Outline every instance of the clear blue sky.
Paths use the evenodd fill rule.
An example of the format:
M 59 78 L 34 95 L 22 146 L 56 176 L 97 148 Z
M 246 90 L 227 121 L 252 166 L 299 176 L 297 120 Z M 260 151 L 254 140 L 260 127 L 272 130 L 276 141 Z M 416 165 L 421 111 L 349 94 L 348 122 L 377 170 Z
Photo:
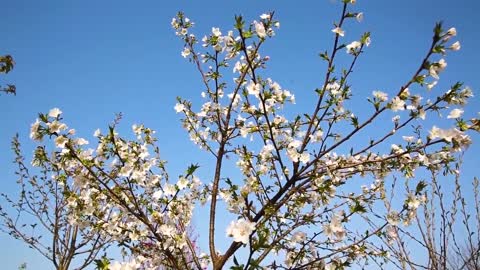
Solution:
M 3 115 L 0 131 L 0 190 L 11 193 L 16 190 L 9 139 L 18 131 L 27 157 L 31 153 L 33 145 L 28 138 L 29 127 L 39 112 L 45 112 L 54 107 L 62 108 L 67 123 L 81 135 L 89 138 L 96 128 L 106 129 L 117 111 L 124 113 L 121 129 L 122 134 L 129 133 L 131 124 L 140 123 L 157 130 L 162 156 L 168 161 L 173 175 L 179 174 L 189 162 L 197 162 L 204 167 L 204 175 L 208 176 L 209 157 L 197 150 L 181 127 L 173 108 L 176 95 L 198 102 L 202 88 L 196 69 L 180 56 L 182 44 L 175 36 L 170 26 L 171 19 L 180 9 L 196 22 L 195 33 L 201 37 L 215 25 L 225 31 L 232 28 L 234 15 L 242 13 L 248 21 L 267 11 L 275 11 L 281 25 L 276 37 L 268 43 L 263 54 L 271 55 L 269 76 L 296 94 L 298 108 L 308 103 L 308 97 L 320 83 L 324 73 L 323 65 L 317 56 L 319 52 L 331 47 L 332 22 L 339 17 L 340 1 L 325 0 L 317 1 L 138 1 L 49 1 L 3 0 L 1 4 L 0 26 L 1 30 L 0 54 L 12 54 L 17 64 L 10 74 L 0 77 L 0 84 L 13 83 L 17 85 L 17 97 L 0 95 L 0 115 Z M 374 1 L 358 0 L 355 9 L 366 13 L 363 23 L 347 25 L 345 42 L 354 40 L 363 31 L 372 31 L 372 45 L 361 59 L 351 81 L 355 95 L 364 98 L 376 89 L 392 92 L 408 79 L 422 58 L 429 44 L 434 23 L 442 19 L 446 27 L 456 26 L 462 50 L 447 57 L 448 66 L 438 87 L 443 90 L 458 80 L 465 82 L 480 96 L 480 78 L 478 74 L 478 23 L 476 19 L 480 4 L 477 0 L 448 1 L 444 0 L 430 0 Z M 21 244 L 0 233 L 0 259 L 3 269 L 15 269 L 21 262 L 27 262 L 31 269 L 51 269 L 44 260 Z M 477 135 L 467 155 L 464 171 L 466 176 L 474 175 L 479 159 L 474 153 L 480 151 L 480 141 Z M 466 111 L 466 115 L 474 115 L 480 106 L 479 98 L 475 98 Z

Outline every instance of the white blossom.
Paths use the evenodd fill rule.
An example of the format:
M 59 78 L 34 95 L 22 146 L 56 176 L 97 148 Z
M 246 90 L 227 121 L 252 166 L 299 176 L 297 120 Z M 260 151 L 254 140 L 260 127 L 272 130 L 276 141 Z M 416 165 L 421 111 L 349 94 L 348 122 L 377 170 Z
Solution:
M 461 117 L 464 112 L 462 109 L 453 109 L 449 114 L 447 117 L 449 119 L 455 119 Z
M 327 237 L 331 238 L 335 237 L 339 240 L 341 240 L 345 237 L 346 233 L 342 223 L 342 215 L 340 214 L 335 214 L 332 218 L 329 224 L 323 226 L 324 232 Z
M 364 15 L 363 12 L 358 12 L 360 13 L 357 13 L 355 17 L 357 18 L 355 19 L 359 22 L 362 22 L 363 20 Z
M 345 31 L 340 28 L 341 27 L 337 27 L 333 29 L 332 28 L 332 32 L 342 37 L 345 35 Z
M 48 116 L 53 118 L 57 118 L 62 112 L 61 110 L 57 108 L 54 108 L 50 110 L 48 114 Z
M 461 46 L 459 41 L 456 41 L 456 42 L 452 44 L 449 48 L 454 51 L 457 51 L 461 49 Z
M 31 125 L 30 132 L 30 138 L 36 141 L 41 141 L 42 137 L 42 136 L 39 132 L 40 124 L 39 119 L 35 119 L 37 120 Z
M 373 91 L 372 93 L 374 97 L 380 101 L 380 102 L 384 102 L 384 101 L 388 100 L 388 95 L 385 93 L 381 91 Z
M 217 28 L 213 27 L 212 30 L 212 34 L 217 37 L 220 37 L 222 34 L 219 28 Z
M 181 112 L 185 110 L 185 105 L 181 103 L 177 103 L 174 107 L 174 108 L 177 113 Z
M 242 218 L 242 219 L 237 220 L 231 222 L 226 231 L 227 232 L 227 236 L 233 237 L 235 242 L 240 242 L 246 245 L 249 241 L 249 237 L 251 234 L 255 229 L 256 223 L 248 221 L 248 220 Z
M 346 49 L 347 53 L 352 54 L 354 54 L 361 46 L 362 45 L 361 42 L 357 41 L 353 41 L 353 42 L 347 45 L 346 44 Z
M 191 51 L 189 48 L 184 48 L 184 49 L 181 53 L 182 57 L 186 58 L 190 55 Z
M 270 19 L 270 14 L 264 14 L 260 15 L 260 18 L 265 20 Z
M 264 26 L 262 22 L 256 22 L 255 20 L 254 25 L 256 34 L 257 32 L 258 37 L 263 38 L 265 38 L 267 34 Z
M 396 96 L 392 99 L 391 103 L 391 107 L 390 105 L 391 110 L 395 112 L 400 110 L 404 110 L 405 108 L 405 103 L 400 97 Z

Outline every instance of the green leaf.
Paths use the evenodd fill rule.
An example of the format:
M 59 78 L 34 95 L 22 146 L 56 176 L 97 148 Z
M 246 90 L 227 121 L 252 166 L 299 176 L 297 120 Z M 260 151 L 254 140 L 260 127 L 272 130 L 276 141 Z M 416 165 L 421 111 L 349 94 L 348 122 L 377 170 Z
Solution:
M 231 266 L 230 269 L 233 270 L 243 270 L 244 265 L 242 264 L 240 265 L 235 255 L 233 259 L 234 262 L 234 266 Z
M 444 53 L 445 51 L 445 47 L 442 45 L 438 45 L 434 47 L 432 51 L 434 53 Z
M 417 184 L 416 189 L 416 194 L 418 194 L 424 190 L 427 185 L 424 181 L 421 181 Z
M 423 85 L 425 78 L 425 76 L 423 75 L 418 75 L 420 76 L 416 76 L 413 80 L 413 82 Z
M 186 172 L 188 174 L 185 176 L 189 177 L 188 176 L 194 175 L 193 174 L 200 166 L 197 164 L 191 164 L 188 168 Z
M 240 14 L 239 16 L 235 16 L 235 22 L 236 20 L 235 27 L 236 29 L 241 30 L 243 29 L 244 25 L 243 17 Z
M 361 42 L 362 44 L 366 44 L 367 41 L 370 36 L 370 32 L 366 32 L 362 35 L 361 40 Z
M 109 270 L 109 263 L 110 263 L 109 259 L 104 256 L 102 259 L 98 259 L 94 261 L 96 265 L 96 269 L 99 270 Z
M 326 51 L 324 52 L 319 54 L 319 56 L 323 59 L 328 62 L 329 60 L 330 62 L 330 59 L 328 55 L 328 52 Z
M 438 22 L 438 24 L 437 22 L 434 28 L 434 37 L 433 37 L 435 42 L 439 40 L 440 38 L 440 36 L 443 31 L 442 26 L 442 22 Z
M 460 119 L 458 120 L 457 121 L 457 128 L 458 126 L 459 130 L 464 131 L 468 130 L 469 126 L 468 125 L 464 120 Z
M 246 39 L 251 38 L 253 35 L 254 34 L 250 31 L 247 31 L 243 32 L 243 37 Z
M 352 125 L 356 128 L 358 128 L 359 124 L 358 119 L 358 117 L 354 116 L 355 117 L 351 117 Z

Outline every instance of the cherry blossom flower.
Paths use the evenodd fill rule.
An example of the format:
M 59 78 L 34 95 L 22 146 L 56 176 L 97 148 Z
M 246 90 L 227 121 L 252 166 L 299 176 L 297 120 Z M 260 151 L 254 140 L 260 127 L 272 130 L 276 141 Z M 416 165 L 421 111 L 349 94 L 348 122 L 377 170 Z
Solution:
M 461 117 L 461 115 L 462 115 L 464 111 L 461 109 L 453 109 L 449 114 L 447 117 L 449 119 L 455 119 Z
M 50 110 L 48 114 L 48 116 L 53 118 L 57 118 L 62 112 L 61 110 L 57 108 L 54 108 Z
M 331 30 L 331 31 L 336 34 L 342 37 L 345 35 L 345 31 L 340 28 L 341 27 L 337 27 Z
M 437 81 L 433 81 L 433 82 L 426 85 L 428 90 L 431 90 L 434 86 L 435 88 L 435 85 L 439 82 Z
M 471 141 L 470 137 L 463 132 L 455 128 L 446 129 L 446 130 L 433 126 L 429 133 L 429 137 L 430 139 L 434 139 L 438 138 L 443 139 L 448 142 L 452 142 L 454 140 L 458 143 L 460 147 L 467 147 L 471 142 Z
M 59 136 L 55 139 L 55 143 L 57 147 L 61 148 L 65 148 L 65 144 L 68 142 L 68 138 L 64 136 Z
M 270 19 L 270 14 L 264 14 L 260 15 L 260 18 L 265 20 Z
M 139 269 L 141 265 L 137 262 L 134 260 L 133 260 L 129 262 L 123 262 L 123 263 L 115 261 L 109 267 L 110 270 L 135 270 Z
M 330 83 L 329 82 L 326 86 L 326 90 L 331 92 L 333 94 L 331 95 L 336 95 L 340 93 L 341 88 L 339 87 L 341 87 L 339 83 L 335 81 L 336 82 Z
M 399 97 L 397 96 L 393 98 L 391 102 L 391 107 L 390 105 L 391 110 L 395 112 L 400 110 L 404 110 L 405 108 L 405 101 L 404 101 Z
M 261 86 L 260 84 L 255 84 L 252 80 L 246 88 L 248 92 L 249 96 L 250 95 L 258 96 L 260 94 Z
M 446 34 L 449 36 L 456 36 L 457 34 L 456 28 L 453 27 L 449 29 L 448 30 Z
M 212 30 L 212 34 L 217 37 L 220 37 L 222 34 L 219 28 L 217 28 L 213 27 Z
M 30 132 L 30 138 L 36 141 L 41 141 L 43 136 L 39 133 L 39 129 L 40 125 L 39 119 L 35 119 L 37 120 L 31 125 Z
M 264 26 L 262 22 L 260 22 L 254 21 L 255 32 L 257 33 L 258 37 L 263 38 L 265 38 L 267 34 Z
M 248 221 L 248 220 L 242 218 L 242 219 L 237 220 L 231 222 L 227 229 L 227 236 L 233 237 L 235 242 L 240 242 L 246 245 L 249 241 L 249 237 L 251 234 L 255 229 L 256 223 Z
M 446 61 L 443 58 L 439 60 L 439 62 L 431 64 L 429 70 L 429 75 L 438 80 L 439 78 L 438 74 L 445 69 L 447 65 Z
M 181 53 L 182 57 L 186 58 L 190 55 L 191 51 L 189 48 L 184 48 L 184 49 Z
M 372 95 L 381 102 L 383 102 L 387 100 L 388 100 L 388 95 L 385 93 L 381 91 L 374 91 L 373 90 Z
M 47 123 L 47 126 L 50 133 L 60 133 L 62 131 L 67 129 L 68 128 L 65 124 L 55 120 L 55 121 Z
M 371 38 L 369 37 L 367 37 L 364 42 L 367 47 L 369 47 L 371 43 Z
M 362 44 L 358 41 L 353 41 L 353 42 L 347 45 L 346 44 L 346 49 L 347 53 L 352 54 L 356 53 L 359 48 L 360 48 Z
M 337 240 L 341 240 L 345 237 L 346 233 L 346 232 L 342 224 L 342 218 L 341 214 L 337 213 L 332 218 L 329 224 L 323 226 L 325 235 L 330 238 L 334 238 L 333 237 L 337 238 Z
M 185 110 L 185 105 L 181 103 L 177 103 L 174 107 L 174 108 L 177 113 L 181 112 Z
M 357 13 L 355 17 L 357 18 L 355 19 L 359 22 L 362 22 L 364 17 L 364 16 L 363 12 L 358 12 L 360 13 Z
M 454 51 L 457 51 L 461 49 L 461 46 L 459 41 L 456 41 L 456 42 L 452 44 L 449 48 Z

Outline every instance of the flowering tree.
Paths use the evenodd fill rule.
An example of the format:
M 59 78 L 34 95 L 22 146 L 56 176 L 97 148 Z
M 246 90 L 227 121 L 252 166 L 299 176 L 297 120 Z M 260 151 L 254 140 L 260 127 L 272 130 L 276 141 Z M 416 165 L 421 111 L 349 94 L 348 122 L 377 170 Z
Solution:
M 453 171 L 454 181 L 447 179 L 439 181 L 440 176 L 433 173 L 430 182 L 426 184 L 422 198 L 424 202 L 418 208 L 419 215 L 413 220 L 411 226 L 399 226 L 399 220 L 390 218 L 390 224 L 386 231 L 387 235 L 383 240 L 391 255 L 389 260 L 400 269 L 416 269 L 420 268 L 427 269 L 479 269 L 480 219 L 480 198 L 479 181 L 475 177 L 471 183 L 460 183 L 459 166 Z M 468 190 L 473 190 L 473 203 L 467 204 L 468 198 L 464 192 Z M 401 181 L 394 179 L 391 184 L 391 190 L 397 190 L 395 186 Z M 394 195 L 392 194 L 389 201 L 384 201 L 387 209 Z M 421 261 L 415 254 L 427 255 Z M 405 183 L 407 193 L 411 192 L 407 183 Z
M 332 26 L 333 43 L 331 49 L 319 54 L 327 66 L 324 77 L 312 94 L 316 101 L 315 107 L 292 116 L 283 109 L 296 101 L 294 95 L 269 76 L 266 69 L 270 57 L 262 55 L 262 45 L 271 39 L 280 25 L 273 13 L 264 14 L 251 23 L 246 23 L 243 17 L 236 16 L 234 30 L 226 31 L 216 28 L 200 40 L 192 32 L 194 23 L 181 12 L 172 21 L 172 26 L 185 45 L 180 55 L 189 60 L 199 72 L 204 89 L 201 94 L 205 102 L 199 107 L 180 97 L 174 108 L 182 116 L 182 123 L 193 142 L 212 156 L 213 179 L 199 179 L 197 164 L 187 165 L 183 174 L 173 178 L 167 173 L 166 164 L 160 157 L 153 130 L 141 125 L 133 125 L 134 140 L 121 137 L 113 123 L 104 133 L 99 129 L 93 134 L 97 143 L 89 148 L 90 143 L 68 128 L 59 109 L 53 109 L 47 114 L 41 114 L 31 128 L 31 138 L 38 141 L 48 138 L 54 141 L 55 149 L 36 148 L 33 164 L 51 164 L 64 186 L 75 188 L 75 192 L 66 192 L 70 221 L 97 229 L 100 234 L 116 240 L 132 258 L 129 262 L 109 264 L 110 269 L 156 269 L 160 266 L 170 269 L 221 269 L 228 266 L 232 269 L 342 269 L 349 266 L 376 263 L 379 267 L 388 262 L 405 269 L 405 255 L 390 247 L 390 243 L 398 239 L 399 232 L 418 220 L 417 209 L 430 202 L 429 192 L 436 184 L 415 176 L 430 173 L 435 176 L 440 172 L 457 175 L 456 167 L 458 156 L 471 142 L 468 132 L 480 131 L 479 119 L 465 120 L 462 108 L 472 96 L 472 90 L 456 82 L 446 93 L 434 88 L 447 63 L 443 57 L 449 52 L 460 50 L 460 44 L 451 40 L 457 35 L 454 27 L 444 31 L 440 23 L 435 26 L 432 40 L 416 70 L 393 92 L 373 91 L 362 111 L 370 110 L 368 116 L 358 116 L 347 106 L 354 92 L 348 81 L 358 61 L 371 42 L 368 31 L 356 39 L 346 36 L 344 29 L 348 23 L 361 21 L 363 13 L 355 11 L 354 0 L 343 0 L 340 19 Z M 199 232 L 201 236 L 208 236 L 208 250 L 202 251 L 187 231 L 196 207 L 208 207 L 209 232 Z M 452 126 L 446 129 L 431 125 L 425 119 L 436 119 L 446 110 Z M 225 228 L 218 226 L 219 215 L 230 217 L 231 223 Z M 399 192 L 395 184 L 397 178 L 405 179 L 406 192 Z M 341 53 L 349 56 L 349 63 L 344 67 L 336 61 Z M 231 174 L 231 159 L 235 161 L 239 173 Z M 391 113 L 395 114 L 390 124 L 381 121 Z M 367 141 L 364 136 L 373 127 L 375 131 Z M 228 241 L 227 249 L 219 250 L 218 245 Z M 433 246 L 425 245 L 428 251 L 434 250 Z M 389 253 L 399 260 L 389 259 Z
M 40 168 L 40 174 L 32 175 L 25 164 L 20 148 L 18 136 L 13 139 L 12 148 L 16 155 L 15 162 L 18 166 L 17 174 L 20 191 L 18 201 L 5 194 L 0 194 L 9 205 L 11 209 L 0 208 L 0 230 L 7 233 L 16 239 L 23 241 L 31 248 L 37 251 L 51 262 L 57 270 L 67 270 L 75 265 L 75 269 L 84 269 L 98 258 L 100 252 L 109 246 L 110 238 L 97 233 L 94 227 L 87 227 L 79 223 L 75 223 L 70 220 L 69 211 L 66 198 L 76 191 L 65 185 L 59 173 L 59 168 L 52 166 L 53 162 L 49 162 L 49 157 L 45 156 L 42 162 L 34 164 Z M 43 151 L 39 147 L 37 151 Z M 13 214 L 8 210 L 14 210 Z

